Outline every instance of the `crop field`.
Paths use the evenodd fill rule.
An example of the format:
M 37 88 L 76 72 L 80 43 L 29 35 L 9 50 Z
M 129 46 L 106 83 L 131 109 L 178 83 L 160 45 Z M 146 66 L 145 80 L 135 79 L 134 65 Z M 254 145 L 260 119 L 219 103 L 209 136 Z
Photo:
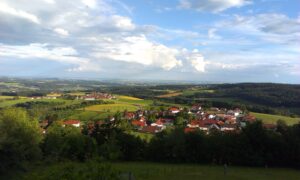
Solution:
M 136 106 L 129 104 L 102 104 L 98 105 L 95 105 L 89 106 L 83 109 L 87 111 L 91 111 L 108 112 L 115 112 L 119 111 L 121 112 L 125 110 L 131 111 L 135 111 L 139 109 L 138 106 Z
M 144 100 L 142 99 L 130 96 L 120 95 L 118 95 L 117 98 L 121 100 Z
M 165 98 L 178 96 L 182 94 L 181 92 L 172 92 L 174 93 L 170 93 L 157 96 L 159 98 Z
M 114 115 L 114 113 L 112 112 L 105 112 L 89 111 L 84 111 L 78 110 L 73 112 L 75 113 L 73 114 L 67 118 L 70 119 L 75 119 L 79 120 L 83 122 L 96 121 L 103 120 L 109 116 L 110 115 Z
M 0 96 L 0 100 L 4 100 L 13 99 L 16 97 L 12 96 Z
M 276 124 L 276 123 L 280 118 L 280 120 L 284 120 L 288 125 L 292 125 L 300 122 L 300 118 L 294 118 L 286 116 L 274 115 L 269 114 L 257 113 L 251 112 L 250 114 L 254 116 L 259 119 L 260 119 L 265 123 L 272 124 Z

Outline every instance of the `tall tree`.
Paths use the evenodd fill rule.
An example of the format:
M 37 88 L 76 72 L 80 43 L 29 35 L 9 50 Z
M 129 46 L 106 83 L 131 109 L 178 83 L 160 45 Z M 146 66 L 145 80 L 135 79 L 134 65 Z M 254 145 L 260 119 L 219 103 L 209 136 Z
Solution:
M 40 157 L 41 153 L 39 146 L 42 139 L 42 132 L 38 125 L 37 121 L 30 118 L 25 110 L 18 108 L 8 108 L 10 109 L 5 109 L 0 112 L 0 171 L 3 170 L 20 165 L 20 162 L 25 161 L 30 161 L 38 159 Z

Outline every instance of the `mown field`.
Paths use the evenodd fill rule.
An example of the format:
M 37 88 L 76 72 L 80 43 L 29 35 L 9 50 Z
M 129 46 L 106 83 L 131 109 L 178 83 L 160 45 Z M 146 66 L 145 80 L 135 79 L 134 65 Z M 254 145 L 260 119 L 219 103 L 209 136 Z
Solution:
M 116 103 L 118 104 L 106 104 L 94 105 L 83 108 L 86 111 L 90 111 L 107 112 L 116 112 L 118 111 L 123 112 L 124 110 L 131 111 L 135 111 L 139 109 L 138 106 L 136 106 L 129 104 L 122 104 Z
M 300 122 L 300 118 L 294 118 L 286 116 L 277 115 L 265 114 L 261 113 L 257 113 L 251 112 L 250 114 L 261 120 L 265 123 L 272 124 L 276 124 L 276 123 L 280 118 L 280 120 L 284 120 L 288 125 L 291 125 L 296 124 Z
M 285 179 L 296 180 L 300 179 L 300 171 L 282 168 L 266 168 L 234 167 L 228 166 L 225 175 L 223 166 L 201 165 L 173 164 L 145 163 L 147 162 L 123 162 L 121 163 L 108 163 L 108 166 L 119 174 L 120 179 L 127 180 L 127 179 L 142 180 L 164 180 L 168 179 L 173 180 L 200 180 L 198 179 L 217 180 L 221 179 L 230 180 L 287 180 Z M 68 173 L 72 173 L 73 170 L 75 174 L 82 169 L 86 169 L 86 163 L 79 163 L 73 162 L 72 164 L 68 163 L 57 163 L 57 164 L 37 166 L 29 168 L 26 172 L 13 174 L 11 175 L 10 179 L 55 179 L 54 175 L 63 178 L 65 172 L 57 173 L 60 171 L 64 171 L 68 170 Z M 98 163 L 93 161 L 89 166 L 96 167 Z M 91 170 L 89 173 L 98 173 Z

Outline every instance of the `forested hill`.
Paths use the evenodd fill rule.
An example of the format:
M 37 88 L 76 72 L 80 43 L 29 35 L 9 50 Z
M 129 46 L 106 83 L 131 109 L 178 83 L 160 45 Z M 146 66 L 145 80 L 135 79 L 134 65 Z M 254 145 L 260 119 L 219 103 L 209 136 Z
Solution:
M 226 84 L 218 85 L 214 88 L 217 96 L 230 97 L 234 97 L 254 102 L 260 104 L 262 104 L 274 107 L 300 107 L 300 85 L 279 84 L 265 83 L 244 83 L 242 84 Z

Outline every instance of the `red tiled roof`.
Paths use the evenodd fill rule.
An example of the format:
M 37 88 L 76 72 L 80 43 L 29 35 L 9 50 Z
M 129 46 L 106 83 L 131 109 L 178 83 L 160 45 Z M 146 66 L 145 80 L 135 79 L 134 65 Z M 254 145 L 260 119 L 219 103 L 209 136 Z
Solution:
M 146 127 L 142 127 L 144 128 L 140 131 L 145 132 L 152 133 L 156 133 L 156 131 L 160 131 L 162 129 L 160 127 L 156 126 L 144 126 Z
M 137 120 L 133 120 L 131 123 L 132 125 L 137 126 L 142 126 L 140 127 L 146 126 L 146 122 L 144 121 Z
M 210 119 L 207 119 L 203 120 L 200 122 L 206 125 L 216 124 L 219 122 L 216 120 Z
M 125 115 L 126 118 L 134 118 L 135 117 L 135 113 L 131 112 L 127 112 Z
M 188 128 L 188 127 L 184 129 L 184 132 L 187 133 L 195 132 L 199 129 L 195 128 Z
M 171 107 L 170 106 L 169 111 L 179 111 L 180 109 L 176 107 Z
M 65 123 L 63 124 L 68 125 L 78 124 L 81 122 L 78 120 L 67 120 L 63 122 Z

